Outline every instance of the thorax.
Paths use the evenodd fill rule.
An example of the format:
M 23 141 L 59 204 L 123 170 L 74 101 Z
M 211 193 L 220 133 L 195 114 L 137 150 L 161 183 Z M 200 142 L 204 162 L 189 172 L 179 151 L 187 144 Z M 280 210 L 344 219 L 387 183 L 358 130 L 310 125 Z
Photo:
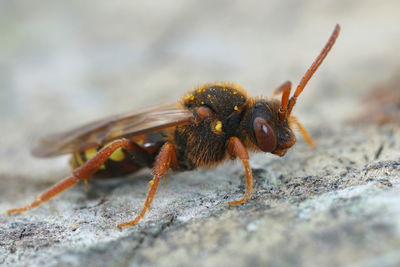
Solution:
M 227 83 L 215 83 L 205 85 L 195 89 L 187 94 L 182 101 L 182 107 L 195 113 L 198 108 L 202 106 L 209 108 L 212 112 L 211 116 L 203 119 L 197 123 L 189 125 L 177 127 L 173 133 L 175 146 L 177 153 L 178 159 L 182 169 L 191 169 L 203 166 L 211 166 L 217 164 L 226 158 L 226 144 L 230 137 L 240 135 L 240 124 L 242 117 L 242 112 L 246 105 L 247 97 L 245 90 L 235 84 Z

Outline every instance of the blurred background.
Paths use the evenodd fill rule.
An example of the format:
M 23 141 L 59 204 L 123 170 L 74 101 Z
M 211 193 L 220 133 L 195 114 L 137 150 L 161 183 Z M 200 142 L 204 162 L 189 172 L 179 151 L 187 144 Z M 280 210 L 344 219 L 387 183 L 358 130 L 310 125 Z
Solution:
M 162 101 L 175 101 L 194 86 L 213 81 L 230 81 L 239 83 L 248 89 L 250 95 L 272 96 L 272 90 L 288 79 L 296 85 L 328 39 L 335 24 L 339 22 L 343 29 L 336 44 L 301 96 L 295 111 L 302 122 L 312 130 L 324 123 L 337 124 L 359 111 L 361 95 L 367 90 L 399 73 L 400 22 L 397 16 L 400 9 L 400 1 L 267 1 L 176 1 L 157 2 L 119 1 L 0 1 L 0 123 L 3 137 L 0 142 L 0 172 L 9 172 L 7 158 L 17 154 L 19 159 L 30 165 L 29 148 L 33 140 L 46 134 L 63 130 L 108 115 L 156 105 Z
M 0 125 L 2 132 L 0 143 L 0 173 L 27 174 L 40 177 L 52 167 L 56 170 L 65 165 L 66 157 L 51 162 L 33 159 L 29 152 L 32 143 L 43 135 L 64 130 L 109 115 L 153 106 L 163 101 L 176 101 L 188 90 L 205 82 L 222 81 L 236 82 L 247 88 L 250 95 L 272 96 L 273 89 L 289 79 L 295 86 L 325 44 L 336 23 L 340 23 L 342 31 L 334 47 L 301 96 L 294 112 L 311 132 L 323 126 L 340 124 L 359 112 L 361 96 L 372 87 L 389 80 L 399 72 L 400 23 L 398 17 L 400 1 L 279 1 L 174 1 L 149 1 L 0 1 Z M 18 162 L 26 167 L 16 169 L 10 161 Z
M 157 105 L 162 102 L 177 101 L 188 90 L 205 82 L 228 81 L 239 83 L 253 96 L 272 96 L 273 90 L 288 79 L 296 86 L 328 39 L 336 23 L 341 25 L 342 31 L 335 45 L 298 100 L 294 113 L 316 139 L 324 139 L 322 149 L 308 150 L 300 138 L 296 149 L 283 159 L 277 159 L 269 165 L 270 156 L 261 155 L 259 166 L 270 166 L 271 177 L 319 175 L 321 165 L 327 165 L 332 175 L 325 174 L 326 181 L 347 175 L 347 171 L 362 167 L 372 159 L 361 154 L 368 143 L 370 133 L 375 136 L 371 144 L 385 146 L 384 160 L 399 160 L 399 153 L 382 141 L 391 134 L 379 136 L 379 128 L 372 128 L 394 117 L 400 118 L 400 22 L 399 18 L 400 0 L 373 1 L 369 0 L 271 1 L 190 1 L 186 0 L 152 1 L 76 1 L 45 0 L 41 1 L 0 0 L 0 198 L 0 212 L 33 198 L 37 193 L 68 173 L 68 156 L 44 160 L 31 157 L 30 148 L 33 142 L 44 135 L 69 129 L 102 117 Z M 142 195 L 131 192 L 145 192 L 146 182 L 122 186 L 118 191 L 109 193 L 107 205 L 98 207 L 102 216 L 81 215 L 92 209 L 80 210 L 80 206 L 87 207 L 98 201 L 87 199 L 81 190 L 76 190 L 50 205 L 33 213 L 10 218 L 2 215 L 4 236 L 16 236 L 6 240 L 9 259 L 22 257 L 28 261 L 36 257 L 51 258 L 47 249 L 50 235 L 58 245 L 60 235 L 67 235 L 57 255 L 74 248 L 80 253 L 80 246 L 92 245 L 107 237 L 119 243 L 114 221 L 121 221 L 124 215 L 133 213 L 125 205 L 133 210 L 141 205 Z M 342 258 L 358 254 L 362 264 L 363 255 L 375 250 L 373 239 L 360 239 L 359 221 L 352 224 L 352 212 L 344 211 L 344 228 L 336 228 L 325 235 L 318 226 L 329 224 L 316 220 L 317 230 L 323 233 L 320 238 L 310 230 L 310 236 L 319 240 L 313 249 L 308 250 L 313 256 L 324 243 L 325 254 L 320 254 L 324 260 L 332 248 L 338 249 L 341 243 L 334 238 L 337 233 L 354 237 L 348 242 L 354 246 L 353 250 L 343 249 Z M 242 171 L 238 165 L 238 172 L 232 175 L 223 170 L 207 173 L 208 177 L 220 175 L 210 183 L 220 184 L 219 190 L 231 196 L 240 181 L 231 182 L 231 176 L 240 176 Z M 45 237 L 31 233 L 31 249 L 15 252 L 15 244 L 28 244 L 17 231 L 24 223 Z M 187 180 L 197 184 L 213 193 L 217 185 L 207 186 L 200 171 Z M 175 196 L 168 191 L 155 206 L 163 208 L 183 195 L 178 191 Z M 292 236 L 283 231 L 278 232 L 277 252 L 294 240 Z M 398 238 L 391 231 L 400 228 L 390 225 L 380 244 L 386 244 L 390 236 L 398 244 Z M 181 185 L 179 181 L 171 179 L 172 188 L 196 190 L 190 183 Z M 293 195 L 291 191 L 283 201 L 283 209 L 288 206 Z M 365 227 L 365 233 L 374 233 L 380 225 Z M 350 127 L 338 142 L 338 129 Z M 304 247 L 301 239 L 292 247 L 294 252 Z M 285 228 L 278 219 L 279 228 L 264 228 L 272 235 L 276 229 Z M 164 218 L 166 210 L 150 215 Z M 77 222 L 84 226 L 77 231 L 71 230 Z M 312 159 L 306 164 L 302 163 L 303 154 Z M 364 183 L 363 177 L 349 182 L 349 187 L 354 182 Z M 46 253 L 36 253 L 36 249 L 42 245 Z M 353 122 L 363 122 L 364 126 L 354 127 Z M 93 216 L 101 223 L 88 223 Z M 359 216 L 360 221 L 367 223 L 371 220 Z M 76 235 L 78 246 L 70 242 Z M 126 246 L 130 258 L 134 250 Z M 101 212 L 113 209 L 115 215 Z M 392 255 L 398 258 L 396 246 Z M 349 231 L 348 225 L 354 226 L 354 232 Z M 92 231 L 92 235 L 84 235 L 84 231 Z M 293 211 L 289 210 L 290 225 Z M 397 218 L 389 212 L 386 217 Z M 111 244 L 105 243 L 105 252 Z M 332 132 L 337 133 L 330 142 Z M 289 263 L 292 254 L 287 252 Z M 362 250 L 364 244 L 370 250 Z M 364 130 L 374 124 L 370 131 Z M 352 148 L 362 146 L 360 151 Z M 151 251 L 149 258 L 155 258 Z M 340 161 L 345 153 L 345 161 Z M 308 218 L 304 222 L 308 228 Z

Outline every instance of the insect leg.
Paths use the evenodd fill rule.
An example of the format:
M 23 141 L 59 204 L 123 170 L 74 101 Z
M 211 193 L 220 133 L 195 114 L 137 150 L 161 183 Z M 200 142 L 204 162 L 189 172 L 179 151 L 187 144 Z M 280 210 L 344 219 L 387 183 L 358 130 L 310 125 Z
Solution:
M 253 184 L 252 171 L 249 164 L 249 156 L 247 151 L 245 147 L 238 137 L 231 137 L 228 142 L 228 152 L 231 156 L 231 157 L 235 158 L 237 157 L 242 161 L 245 168 L 246 176 L 246 190 L 242 198 L 242 199 L 236 201 L 228 202 L 230 206 L 244 203 L 250 195 L 250 194 L 253 190 Z
M 49 200 L 53 197 L 57 195 L 67 189 L 74 186 L 81 180 L 86 180 L 96 173 L 105 161 L 110 157 L 113 152 L 119 148 L 123 148 L 129 151 L 133 149 L 132 143 L 126 139 L 119 139 L 114 141 L 100 150 L 96 155 L 81 166 L 76 169 L 72 172 L 72 176 L 66 178 L 60 181 L 54 185 L 38 196 L 36 200 L 29 205 L 21 208 L 13 209 L 7 211 L 8 214 L 25 212 Z
M 151 205 L 156 193 L 159 184 L 160 178 L 164 176 L 166 172 L 170 167 L 175 168 L 178 166 L 178 162 L 175 149 L 172 144 L 167 142 L 162 147 L 158 155 L 154 166 L 153 173 L 153 179 L 149 183 L 149 188 L 144 205 L 143 205 L 142 209 L 135 219 L 131 221 L 119 224 L 117 227 L 122 230 L 122 227 L 131 226 L 135 225 L 140 219 L 144 217 L 145 213 L 150 209 Z
M 305 127 L 298 121 L 296 117 L 292 116 L 290 116 L 289 119 L 289 124 L 294 124 L 298 128 L 304 139 L 309 146 L 313 148 L 315 147 L 315 143 L 311 136 L 309 134 Z

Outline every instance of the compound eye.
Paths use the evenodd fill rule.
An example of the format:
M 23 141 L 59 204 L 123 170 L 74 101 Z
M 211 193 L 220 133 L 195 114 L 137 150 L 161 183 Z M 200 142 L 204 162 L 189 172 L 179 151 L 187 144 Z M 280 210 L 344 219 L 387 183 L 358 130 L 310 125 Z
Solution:
M 272 128 L 263 118 L 259 117 L 256 117 L 253 122 L 253 126 L 256 138 L 257 144 L 257 145 L 262 151 L 267 152 L 271 152 L 275 150 L 277 146 L 277 139 L 275 134 Z

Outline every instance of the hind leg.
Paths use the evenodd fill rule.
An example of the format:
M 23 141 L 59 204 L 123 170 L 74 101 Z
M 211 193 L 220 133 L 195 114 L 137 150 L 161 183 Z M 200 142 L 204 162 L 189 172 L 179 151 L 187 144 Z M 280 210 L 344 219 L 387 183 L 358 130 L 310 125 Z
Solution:
M 96 155 L 81 166 L 76 169 L 72 172 L 72 176 L 66 178 L 57 183 L 38 196 L 35 201 L 28 205 L 20 208 L 12 209 L 7 211 L 8 214 L 21 213 L 29 210 L 49 200 L 55 196 L 59 194 L 65 190 L 70 188 L 77 184 L 81 180 L 86 180 L 88 179 L 99 170 L 99 169 L 115 150 L 122 148 L 128 151 L 133 150 L 134 146 L 131 142 L 126 139 L 119 139 L 114 141 L 100 150 Z

